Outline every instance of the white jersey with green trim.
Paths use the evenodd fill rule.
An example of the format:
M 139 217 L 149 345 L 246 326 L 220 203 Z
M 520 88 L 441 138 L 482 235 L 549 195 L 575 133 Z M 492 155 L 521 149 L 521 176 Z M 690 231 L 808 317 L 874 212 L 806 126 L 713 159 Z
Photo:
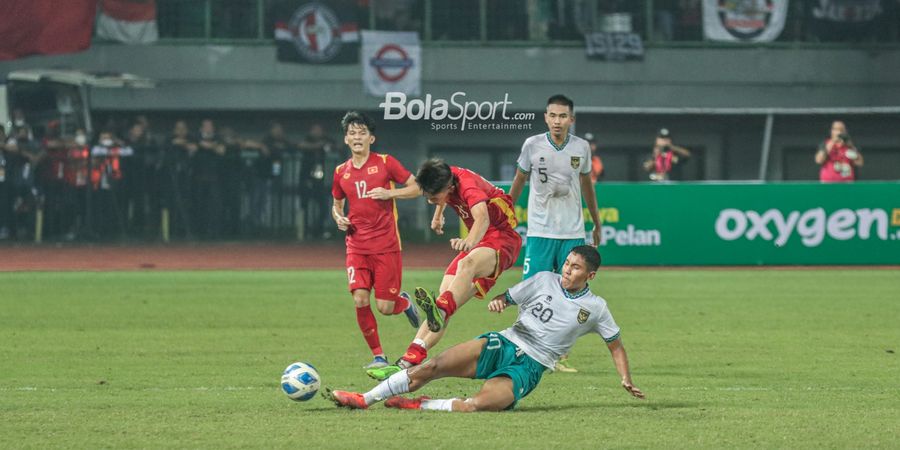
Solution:
M 619 338 L 620 330 L 613 318 L 604 299 L 592 293 L 587 285 L 580 293 L 572 294 L 561 287 L 561 275 L 551 272 L 542 272 L 515 285 L 506 292 L 506 298 L 508 302 L 519 306 L 517 321 L 509 328 L 500 333 L 542 365 L 552 369 L 561 355 L 567 354 L 578 338 L 589 333 L 598 333 L 608 344 Z
M 529 175 L 530 192 L 528 202 L 527 225 L 527 236 L 557 239 L 574 239 L 585 238 L 580 175 L 591 173 L 591 152 L 588 142 L 576 136 L 569 134 L 563 144 L 557 147 L 548 132 L 528 138 L 524 143 L 517 163 L 520 170 Z

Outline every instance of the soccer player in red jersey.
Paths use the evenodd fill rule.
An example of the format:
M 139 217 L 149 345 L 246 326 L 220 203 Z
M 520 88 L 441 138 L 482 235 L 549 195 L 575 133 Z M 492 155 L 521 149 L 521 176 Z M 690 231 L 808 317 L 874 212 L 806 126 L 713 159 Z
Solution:
M 356 309 L 358 325 L 373 355 L 373 361 L 364 368 L 369 369 L 387 366 L 388 362 L 381 347 L 376 320 L 370 306 L 370 291 L 374 290 L 377 310 L 386 315 L 405 313 L 413 328 L 418 328 L 420 323 L 418 312 L 406 293 L 400 290 L 402 267 L 400 241 L 395 200 L 378 200 L 369 195 L 370 190 L 376 188 L 393 188 L 395 182 L 414 186 L 415 177 L 398 161 L 390 155 L 371 152 L 371 146 L 375 141 L 374 124 L 368 116 L 351 110 L 343 118 L 341 124 L 345 134 L 344 141 L 352 153 L 351 158 L 335 168 L 332 189 L 333 202 L 332 216 L 340 230 L 345 231 L 347 252 L 346 262 L 349 287 Z M 345 202 L 348 206 L 348 214 L 344 216 Z
M 416 288 L 416 302 L 426 315 L 427 323 L 422 325 L 403 357 L 394 365 L 366 370 L 370 377 L 382 380 L 399 371 L 422 363 L 427 357 L 427 349 L 436 345 L 443 335 L 449 318 L 472 297 L 484 298 L 502 272 L 513 265 L 521 249 L 521 238 L 516 231 L 517 222 L 511 197 L 479 175 L 467 169 L 451 166 L 439 159 L 431 159 L 421 166 L 415 179 L 419 189 L 409 186 L 403 189 L 391 191 L 378 190 L 372 194 L 382 198 L 409 198 L 421 192 L 430 204 L 437 205 L 430 227 L 438 234 L 443 234 L 443 211 L 448 204 L 454 209 L 469 230 L 467 237 L 450 239 L 451 247 L 460 252 L 446 270 L 440 286 L 440 294 L 436 299 L 426 289 Z

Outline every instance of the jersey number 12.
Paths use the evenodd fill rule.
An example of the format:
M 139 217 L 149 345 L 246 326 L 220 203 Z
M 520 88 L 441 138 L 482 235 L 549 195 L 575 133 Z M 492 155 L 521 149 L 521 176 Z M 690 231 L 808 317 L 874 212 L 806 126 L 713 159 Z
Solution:
M 355 183 L 356 191 L 357 189 L 358 198 L 361 199 L 365 198 L 367 189 L 366 181 L 356 181 Z

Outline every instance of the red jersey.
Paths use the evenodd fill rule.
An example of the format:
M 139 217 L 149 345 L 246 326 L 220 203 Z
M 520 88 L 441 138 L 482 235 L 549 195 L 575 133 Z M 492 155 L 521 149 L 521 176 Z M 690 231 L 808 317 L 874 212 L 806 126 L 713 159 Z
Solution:
M 456 183 L 456 189 L 448 195 L 447 204 L 453 207 L 468 229 L 472 228 L 474 221 L 470 209 L 480 202 L 487 202 L 490 226 L 497 229 L 515 229 L 517 222 L 511 197 L 479 175 L 467 169 L 451 166 L 451 171 Z
M 857 150 L 852 150 L 843 143 L 835 143 L 832 147 L 832 151 L 827 152 L 826 160 L 820 170 L 820 182 L 846 182 L 855 180 L 855 167 L 847 152 L 853 153 Z M 827 145 L 830 143 L 830 139 L 825 141 L 823 147 L 827 149 Z
M 352 163 L 352 158 L 336 168 L 333 176 L 332 194 L 336 200 L 347 199 L 348 207 L 347 216 L 351 223 L 346 236 L 347 254 L 376 254 L 400 251 L 400 241 L 395 200 L 377 200 L 366 197 L 367 192 L 376 187 L 391 189 L 395 183 L 405 183 L 412 174 L 398 161 L 390 155 L 371 152 L 368 158 L 361 168 L 355 168 Z

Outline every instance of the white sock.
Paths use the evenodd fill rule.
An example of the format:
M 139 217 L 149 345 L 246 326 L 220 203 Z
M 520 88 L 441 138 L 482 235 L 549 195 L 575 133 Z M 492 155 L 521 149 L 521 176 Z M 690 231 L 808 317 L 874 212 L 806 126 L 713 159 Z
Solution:
M 409 392 L 409 378 L 407 370 L 402 370 L 380 383 L 374 388 L 363 395 L 367 405 L 382 401 L 390 397 L 402 394 Z
M 424 340 L 423 339 L 415 338 L 412 343 L 420 346 L 424 348 L 426 348 L 426 344 Z
M 452 405 L 455 399 L 433 399 L 431 400 L 423 400 L 421 403 L 420 409 L 425 410 L 448 411 L 452 411 Z

